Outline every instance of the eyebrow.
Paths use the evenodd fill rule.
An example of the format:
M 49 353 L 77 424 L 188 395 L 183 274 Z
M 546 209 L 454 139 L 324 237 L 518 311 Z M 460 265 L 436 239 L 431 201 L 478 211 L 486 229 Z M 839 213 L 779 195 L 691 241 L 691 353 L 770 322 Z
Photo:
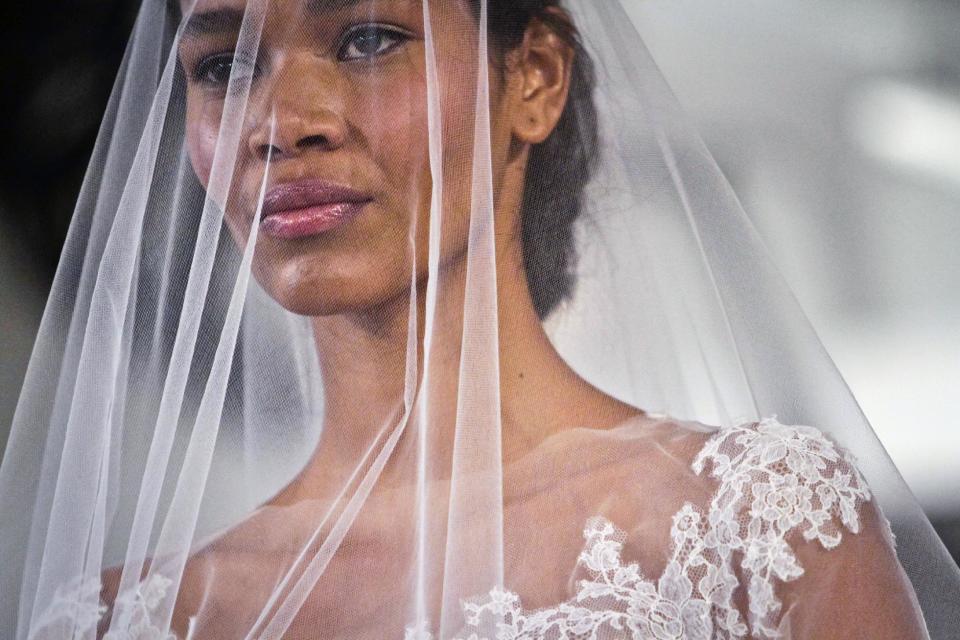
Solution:
M 233 8 L 221 8 L 194 14 L 189 17 L 183 29 L 183 36 L 195 36 L 236 33 L 240 31 L 244 15 L 243 11 Z
M 184 26 L 183 35 L 188 36 L 219 35 L 236 33 L 240 31 L 244 16 L 244 10 L 228 7 L 201 12 L 191 15 Z M 315 14 L 345 9 L 361 4 L 370 0 L 306 0 L 307 11 Z M 392 0 L 379 0 L 384 3 Z
M 368 0 L 307 0 L 306 5 L 307 10 L 312 13 L 321 13 L 325 11 L 333 11 L 348 8 L 367 1 Z

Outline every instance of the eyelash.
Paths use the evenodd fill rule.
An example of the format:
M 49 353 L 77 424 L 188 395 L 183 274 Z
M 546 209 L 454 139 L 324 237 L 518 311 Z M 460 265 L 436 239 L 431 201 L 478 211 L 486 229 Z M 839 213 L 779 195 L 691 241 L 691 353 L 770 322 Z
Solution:
M 346 62 L 360 60 L 370 60 L 386 54 L 411 39 L 410 35 L 394 27 L 380 24 L 371 23 L 357 26 L 351 29 L 345 34 L 337 51 L 338 60 Z M 360 53 L 359 55 L 349 56 L 345 53 L 351 44 L 355 42 L 361 35 L 385 38 L 392 41 L 388 46 L 381 48 L 371 54 Z
M 350 29 L 341 40 L 337 50 L 337 59 L 343 62 L 368 61 L 389 53 L 413 37 L 396 28 L 385 25 L 371 23 L 357 26 Z M 192 78 L 197 82 L 211 85 L 224 86 L 228 84 L 234 65 L 243 64 L 251 68 L 250 75 L 254 79 L 259 75 L 260 67 L 256 62 L 241 59 L 232 52 L 220 52 L 203 58 L 194 68 Z M 360 37 L 379 38 L 377 50 L 371 53 L 358 52 L 354 54 L 349 53 L 351 45 L 355 45 Z M 388 42 L 387 46 L 382 46 L 384 39 Z
M 235 65 L 244 65 L 250 68 L 250 78 L 256 78 L 260 71 L 259 65 L 251 61 L 237 55 L 233 52 L 220 52 L 203 58 L 196 66 L 192 75 L 195 81 L 209 85 L 224 86 L 228 84 Z

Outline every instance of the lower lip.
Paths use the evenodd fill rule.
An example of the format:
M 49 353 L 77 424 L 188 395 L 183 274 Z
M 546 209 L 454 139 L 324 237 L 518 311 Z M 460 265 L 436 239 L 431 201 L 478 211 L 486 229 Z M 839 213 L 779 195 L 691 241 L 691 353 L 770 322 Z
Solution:
M 359 215 L 367 203 L 362 201 L 357 203 L 336 203 L 316 206 L 298 210 L 286 211 L 270 215 L 261 221 L 260 228 L 266 234 L 273 237 L 283 239 L 294 239 L 315 236 L 335 229 L 345 224 Z

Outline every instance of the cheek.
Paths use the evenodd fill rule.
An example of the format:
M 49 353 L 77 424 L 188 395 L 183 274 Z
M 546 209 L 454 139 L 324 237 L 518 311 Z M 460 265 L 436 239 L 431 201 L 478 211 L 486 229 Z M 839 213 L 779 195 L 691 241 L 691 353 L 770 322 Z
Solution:
M 194 171 L 198 179 L 205 189 L 208 188 L 220 125 L 220 110 L 213 105 L 188 99 L 186 135 L 187 152 Z
M 358 222 L 357 230 L 362 239 L 350 246 L 350 257 L 342 253 L 338 259 L 368 280 L 399 279 L 390 286 L 401 286 L 409 281 L 410 237 L 414 232 L 418 258 L 422 247 L 428 246 L 431 181 L 426 85 L 422 70 L 411 64 L 409 69 L 378 82 L 354 86 L 346 105 L 349 125 L 353 130 L 350 149 L 345 151 L 346 164 L 351 166 L 361 180 L 373 178 L 382 195 L 378 215 Z M 372 265 L 381 265 L 376 275 L 368 271 Z M 391 269 L 382 269 L 385 264 L 393 265 Z
M 444 185 L 444 200 L 458 212 L 468 212 L 472 191 L 474 164 L 475 160 L 476 92 L 474 80 L 475 76 L 463 68 L 449 72 L 448 78 L 457 78 L 450 82 L 444 82 L 441 94 L 441 106 L 443 123 Z
M 426 96 L 426 86 L 416 79 L 406 82 L 393 83 L 396 89 L 383 88 L 374 97 L 368 96 L 358 99 L 354 107 L 360 137 L 369 143 L 369 157 L 380 169 L 391 184 L 391 189 L 404 194 L 408 202 L 411 188 L 424 166 L 429 171 L 427 157 L 429 138 Z

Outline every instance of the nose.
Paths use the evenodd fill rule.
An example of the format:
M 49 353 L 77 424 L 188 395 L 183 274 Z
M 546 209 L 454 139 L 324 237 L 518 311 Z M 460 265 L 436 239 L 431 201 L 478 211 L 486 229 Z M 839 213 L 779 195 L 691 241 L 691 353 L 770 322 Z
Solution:
M 250 152 L 257 158 L 265 161 L 269 156 L 274 160 L 296 157 L 311 150 L 334 150 L 344 146 L 347 134 L 347 126 L 343 116 L 344 110 L 343 97 L 334 66 L 309 54 L 305 55 L 289 55 L 275 67 L 263 114 L 251 133 L 248 142 Z

